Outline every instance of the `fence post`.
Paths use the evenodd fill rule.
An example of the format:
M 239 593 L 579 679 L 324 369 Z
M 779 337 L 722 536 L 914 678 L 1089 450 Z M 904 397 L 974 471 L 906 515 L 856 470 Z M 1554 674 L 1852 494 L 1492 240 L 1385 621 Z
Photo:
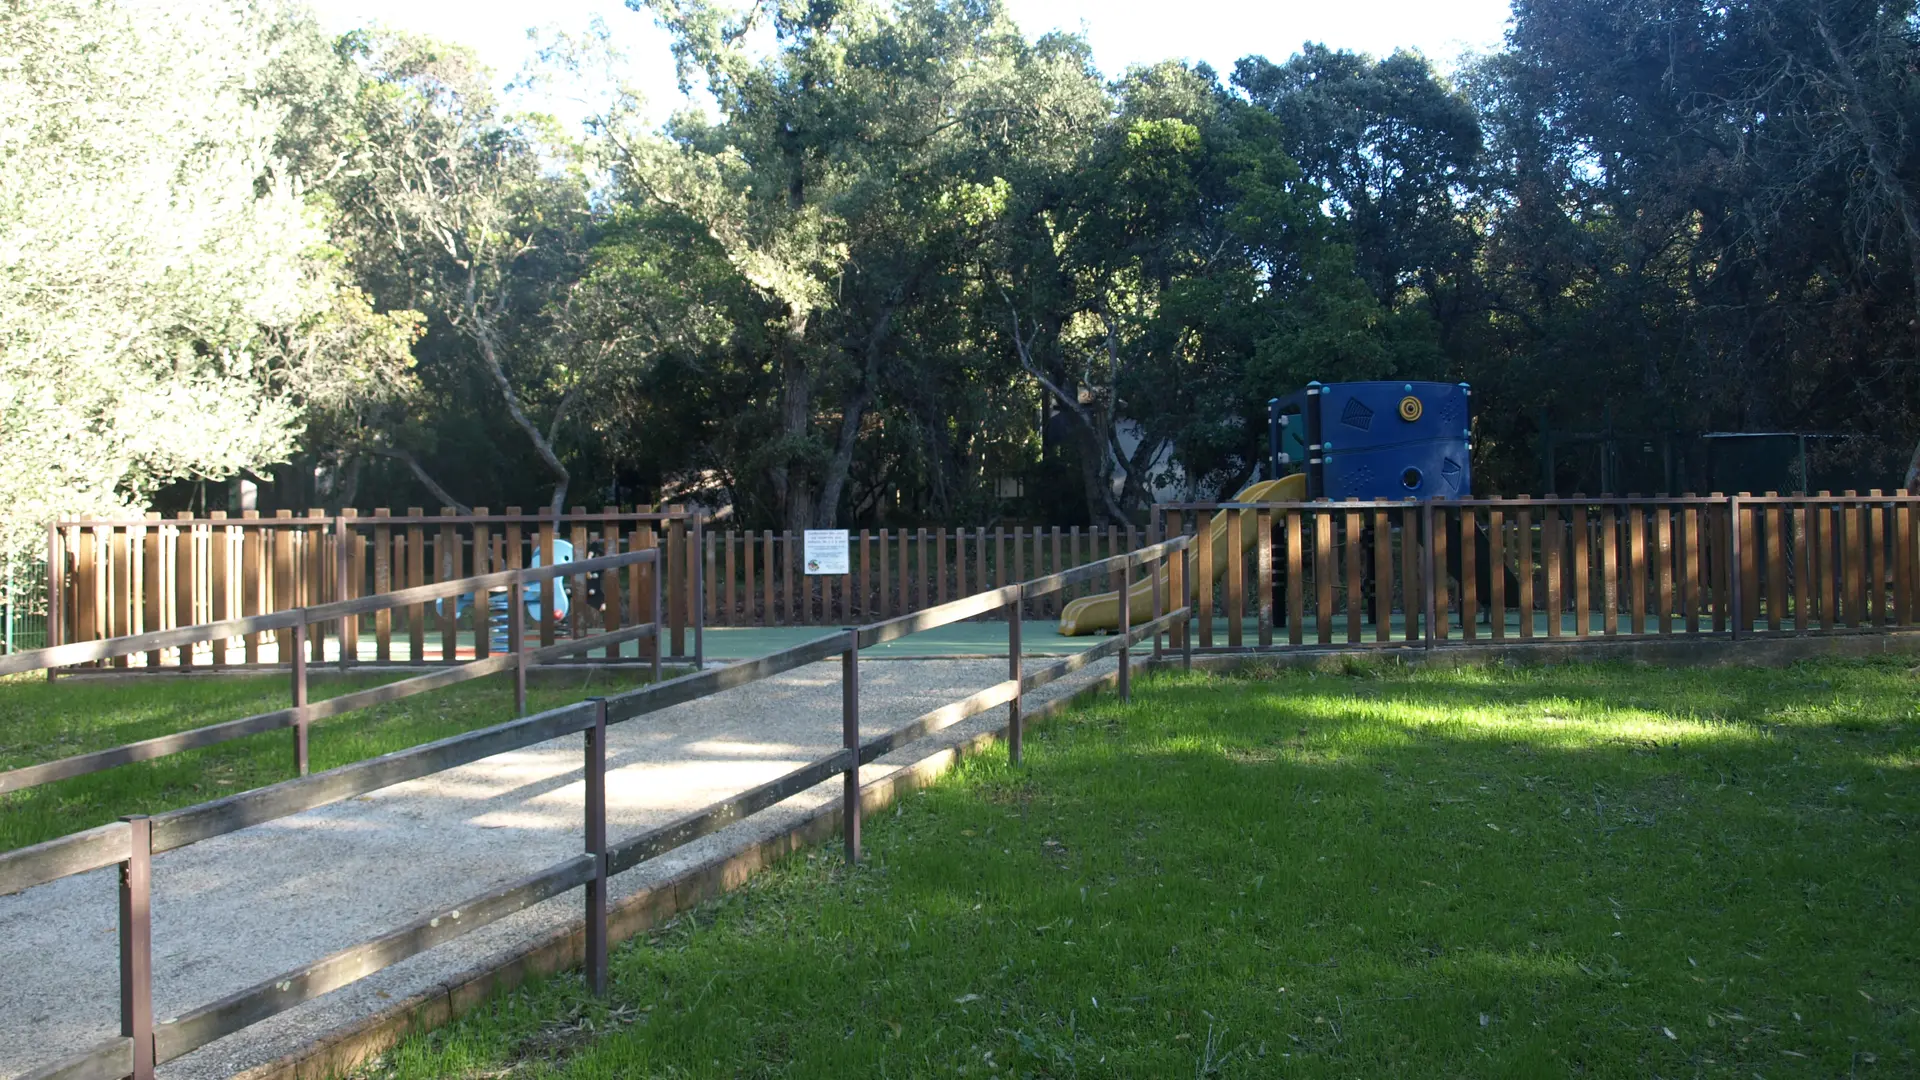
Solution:
M 347 525 L 347 515 L 344 511 L 334 519 L 335 548 L 335 600 L 342 603 L 350 598 L 351 559 L 350 554 L 352 535 Z M 358 615 L 341 616 L 339 623 L 338 667 L 344 673 L 356 658 L 350 654 L 356 650 L 358 634 L 356 632 Z M 441 602 L 457 604 L 457 597 L 450 597 Z
M 525 639 L 525 582 L 517 578 L 509 587 L 508 598 L 508 648 L 513 657 L 513 664 L 515 683 L 515 715 L 520 718 L 526 715 L 527 692 Z
M 292 701 L 294 712 L 294 756 L 297 775 L 304 776 L 309 774 L 309 735 L 307 709 L 308 699 L 307 668 L 307 624 L 303 619 L 293 627 L 291 668 L 292 690 Z
M 1188 672 L 1192 671 L 1194 634 L 1191 628 L 1193 600 L 1190 590 L 1186 586 L 1186 582 L 1191 581 L 1194 568 L 1192 554 L 1192 541 L 1178 554 L 1182 561 L 1182 586 L 1179 597 L 1184 611 L 1180 621 L 1180 640 L 1183 670 Z
M 847 647 L 843 655 L 842 683 L 843 687 L 843 744 L 853 757 L 843 775 L 843 818 L 846 861 L 851 865 L 859 861 L 861 845 L 861 825 L 859 783 L 859 690 L 858 667 L 859 630 L 851 627 L 847 629 Z
M 120 864 L 118 917 L 121 1035 L 132 1040 L 131 1080 L 153 1080 L 155 1067 L 152 998 L 151 931 L 151 821 L 146 815 L 134 815 L 121 818 L 130 825 L 131 846 L 128 859 Z
M 1423 499 L 1422 504 L 1422 580 L 1423 644 L 1426 649 L 1434 648 L 1434 630 L 1436 615 L 1436 592 L 1434 548 L 1434 526 L 1433 501 Z
M 1742 585 L 1743 575 L 1742 533 L 1740 517 L 1740 498 L 1738 494 L 1728 495 L 1729 545 L 1729 555 L 1730 631 L 1732 640 L 1741 640 L 1745 615 Z
M 4 647 L 0 647 L 0 654 L 9 655 L 14 652 L 14 628 L 15 622 L 14 613 L 18 603 L 18 597 L 14 581 L 14 561 L 11 550 L 6 554 L 5 575 L 5 594 L 6 598 L 5 613 Z
M 706 577 L 704 551 L 704 515 L 696 514 L 693 519 L 692 539 L 693 585 L 693 596 L 692 607 L 694 663 L 696 671 L 704 670 L 704 634 Z
M 606 752 L 607 700 L 603 697 L 590 699 L 594 709 L 594 723 L 585 732 L 584 852 L 594 860 L 594 874 L 585 887 L 585 977 L 589 991 L 596 996 L 604 996 L 607 989 L 608 950 L 607 905 L 606 774 Z
M 1163 634 L 1158 624 L 1164 613 L 1162 590 L 1162 572 L 1167 563 L 1167 557 L 1163 554 L 1156 565 L 1149 569 L 1150 575 L 1151 615 L 1155 628 L 1152 638 L 1152 660 L 1156 665 L 1163 660 Z
M 46 646 L 64 644 L 64 628 L 62 619 L 65 589 L 64 558 L 59 529 L 51 522 L 48 526 L 48 550 L 49 556 L 45 574 L 48 602 Z M 47 681 L 54 681 L 57 676 L 57 668 L 49 667 L 46 673 Z M 10 590 L 9 595 L 10 610 L 15 601 Z M 9 650 L 11 650 L 11 637 L 9 637 Z
M 1133 580 L 1131 553 L 1121 566 L 1119 600 L 1119 631 L 1121 643 L 1118 653 L 1118 687 L 1120 700 L 1124 703 L 1130 701 L 1130 649 L 1128 640 L 1131 632 L 1131 588 Z
M 1020 616 L 1024 593 L 1023 585 L 1016 583 L 1013 587 L 1014 595 L 1007 605 L 1009 678 L 1015 683 L 1012 697 L 1009 703 L 1009 719 L 1008 740 L 1010 764 L 1017 766 L 1023 761 L 1023 703 L 1020 682 L 1023 677 L 1022 648 L 1023 621 Z
M 653 627 L 651 655 L 651 676 L 653 684 L 659 684 L 662 676 L 663 643 L 665 636 L 663 624 L 662 593 L 664 570 L 662 555 L 665 549 L 655 548 L 656 553 L 650 577 L 652 583 L 651 616 Z

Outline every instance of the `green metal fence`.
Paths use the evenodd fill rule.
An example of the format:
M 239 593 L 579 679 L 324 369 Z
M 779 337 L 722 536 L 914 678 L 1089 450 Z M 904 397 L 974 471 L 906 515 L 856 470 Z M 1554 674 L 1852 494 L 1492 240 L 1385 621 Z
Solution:
M 7 556 L 0 559 L 0 655 L 45 647 L 49 644 L 47 635 L 48 595 L 46 565 L 43 560 Z

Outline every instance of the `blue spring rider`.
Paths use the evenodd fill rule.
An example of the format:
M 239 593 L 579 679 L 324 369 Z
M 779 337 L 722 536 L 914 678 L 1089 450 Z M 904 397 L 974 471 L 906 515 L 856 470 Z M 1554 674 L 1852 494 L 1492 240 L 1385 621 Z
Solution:
M 556 622 L 567 618 L 570 610 L 570 598 L 565 579 L 527 583 L 524 591 L 527 626 L 536 626 L 541 618 L 541 605 L 548 584 L 557 585 L 554 591 L 554 618 Z M 488 593 L 488 623 L 490 651 L 496 654 L 507 652 L 509 646 L 508 623 L 509 591 L 503 588 Z M 576 560 L 571 542 L 555 538 L 553 542 L 554 565 L 568 564 Z M 471 607 L 472 595 L 464 594 L 457 598 L 456 617 L 467 614 Z M 541 565 L 540 553 L 536 545 L 530 565 L 535 568 Z

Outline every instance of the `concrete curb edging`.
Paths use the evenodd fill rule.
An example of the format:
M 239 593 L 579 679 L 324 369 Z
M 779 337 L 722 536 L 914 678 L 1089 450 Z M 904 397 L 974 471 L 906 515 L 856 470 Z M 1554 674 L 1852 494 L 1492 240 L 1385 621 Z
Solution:
M 1571 639 L 1445 644 L 1429 649 L 1417 644 L 1402 646 L 1292 648 L 1270 652 L 1242 651 L 1195 654 L 1194 668 L 1214 672 L 1268 669 L 1346 670 L 1352 664 L 1382 663 L 1418 667 L 1450 667 L 1501 664 L 1532 666 L 1578 663 L 1621 662 L 1657 666 L 1779 666 L 1806 659 L 1920 655 L 1920 631 L 1865 631 L 1815 635 L 1770 634 L 1736 641 L 1726 637 L 1602 639 Z
M 576 917 L 568 926 L 530 944 L 501 962 L 491 961 L 460 973 L 424 991 L 340 1027 L 295 1052 L 236 1074 L 234 1080 L 331 1080 L 369 1062 L 410 1035 L 438 1028 L 474 1009 L 498 993 L 584 962 L 584 923 Z M 766 839 L 743 841 L 652 887 L 644 888 L 616 902 L 608 913 L 608 940 L 620 943 L 741 884 L 762 868 L 803 849 L 823 843 L 840 832 L 842 812 L 838 799 L 809 813 L 789 830 Z M 965 759 L 1004 739 L 1008 728 L 1003 725 L 942 748 L 861 787 L 862 816 L 882 810 L 903 795 L 926 786 Z M 1098 676 L 1089 685 L 1023 713 L 1029 728 L 1118 685 L 1117 671 Z M 1137 663 L 1144 670 L 1167 664 Z

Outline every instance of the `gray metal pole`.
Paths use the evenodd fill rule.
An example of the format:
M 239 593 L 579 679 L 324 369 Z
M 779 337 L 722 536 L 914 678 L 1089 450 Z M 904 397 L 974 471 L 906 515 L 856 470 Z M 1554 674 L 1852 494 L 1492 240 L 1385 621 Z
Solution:
M 1016 683 L 1009 705 L 1009 762 L 1017 766 L 1023 761 L 1023 705 L 1020 681 L 1023 677 L 1022 649 L 1023 621 L 1020 617 L 1024 590 L 1016 583 L 1014 597 L 1007 607 L 1009 647 L 1009 679 Z
M 843 817 L 846 861 L 850 864 L 859 862 L 861 848 L 861 819 L 859 785 L 859 687 L 858 664 L 859 636 L 857 628 L 848 628 L 847 633 L 847 647 L 843 654 L 843 745 L 854 756 L 843 776 Z
M 650 643 L 651 655 L 651 677 L 653 684 L 661 682 L 664 632 L 662 598 L 662 585 L 665 567 L 664 548 L 656 548 L 657 555 L 652 567 L 652 572 L 649 576 L 652 583 L 651 618 L 654 629 Z
M 294 711 L 294 757 L 297 776 L 306 776 L 309 772 L 309 741 L 307 660 L 308 626 L 303 621 L 293 627 L 291 669 L 292 690 L 291 694 Z
M 525 587 L 523 582 L 516 580 L 508 589 L 508 647 L 514 658 L 515 686 L 515 716 L 520 717 L 526 716 L 527 704 L 527 668 L 525 646 Z
M 1131 631 L 1130 611 L 1131 607 L 1132 566 L 1130 561 L 1122 565 L 1119 598 L 1119 630 L 1121 641 L 1118 657 L 1118 687 L 1120 700 L 1124 703 L 1130 701 L 1130 649 L 1127 641 Z
M 151 936 L 151 821 L 143 814 L 123 818 L 131 828 L 130 858 L 120 864 L 119 887 L 119 966 L 121 1035 L 132 1040 L 131 1080 L 153 1080 L 155 1069 L 155 1050 L 153 1028 Z
M 585 889 L 585 977 L 590 992 L 596 996 L 605 996 L 609 958 L 607 915 L 606 755 L 607 700 L 601 697 L 592 699 L 595 711 L 593 725 L 585 731 L 584 778 L 584 852 L 595 861 L 594 877 L 587 882 Z
M 705 543 L 703 515 L 695 515 L 693 522 L 692 538 L 693 580 L 693 629 L 694 663 L 696 671 L 704 671 L 704 616 L 706 583 L 705 576 Z

